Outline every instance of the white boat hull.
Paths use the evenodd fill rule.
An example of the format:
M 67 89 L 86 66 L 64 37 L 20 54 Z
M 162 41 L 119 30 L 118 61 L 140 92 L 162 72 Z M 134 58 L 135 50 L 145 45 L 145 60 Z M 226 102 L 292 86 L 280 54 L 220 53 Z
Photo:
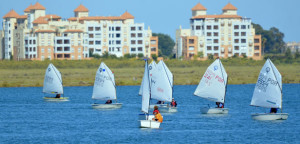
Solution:
M 288 113 L 255 113 L 257 114 L 253 114 L 251 115 L 252 119 L 257 120 L 286 120 L 288 117 Z
M 97 109 L 117 109 L 122 107 L 122 103 L 113 103 L 111 104 L 92 104 L 92 108 Z
M 156 129 L 160 128 L 160 125 L 161 123 L 157 121 L 149 120 L 140 120 L 140 128 L 155 128 Z
M 200 110 L 202 114 L 227 114 L 229 110 L 228 108 L 213 108 L 203 107 L 205 108 L 201 108 L 201 110 Z
M 177 112 L 177 107 L 171 107 L 167 106 L 169 107 L 159 107 L 159 111 L 162 113 L 173 113 Z
M 44 97 L 44 99 L 43 97 L 44 101 L 51 102 L 62 102 L 69 101 L 69 98 L 67 97 L 53 98 L 55 97 Z
M 150 109 L 154 109 L 154 106 L 163 107 L 167 107 L 169 105 L 167 104 L 153 104 L 149 106 Z

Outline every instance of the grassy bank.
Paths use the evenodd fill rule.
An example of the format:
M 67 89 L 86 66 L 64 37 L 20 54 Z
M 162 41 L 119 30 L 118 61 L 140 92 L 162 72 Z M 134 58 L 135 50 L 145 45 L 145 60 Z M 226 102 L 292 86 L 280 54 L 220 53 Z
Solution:
M 144 70 L 144 63 L 142 60 L 130 59 L 107 59 L 103 60 L 75 61 L 22 61 L 18 62 L 14 61 L 0 61 L 0 87 L 19 87 L 42 86 L 44 78 L 45 70 L 50 62 L 54 64 L 61 72 L 63 77 L 64 86 L 89 86 L 93 85 L 96 71 L 101 61 L 105 62 L 115 74 L 115 77 L 117 85 L 140 85 Z M 265 61 L 257 61 L 241 59 L 231 59 L 227 60 L 221 60 L 228 74 L 229 77 L 228 84 L 241 84 L 256 83 L 259 72 Z M 165 61 L 168 66 L 174 75 L 174 80 L 176 85 L 198 84 L 207 67 L 213 60 L 205 61 L 190 61 L 168 60 L 170 61 Z M 300 64 L 297 62 L 289 64 L 278 63 L 274 62 L 276 66 L 281 73 L 283 78 L 283 83 L 300 83 Z

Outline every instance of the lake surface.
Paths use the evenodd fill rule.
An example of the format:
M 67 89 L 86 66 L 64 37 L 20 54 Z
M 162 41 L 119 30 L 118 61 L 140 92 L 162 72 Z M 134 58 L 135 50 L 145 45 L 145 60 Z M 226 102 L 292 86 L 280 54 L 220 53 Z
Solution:
M 14 88 L 0 88 L 0 143 L 300 143 L 300 84 L 283 84 L 283 112 L 289 113 L 288 119 L 284 121 L 280 121 L 264 122 L 251 119 L 251 113 L 260 112 L 268 112 L 270 109 L 258 108 L 249 106 L 254 89 L 254 84 L 248 85 L 228 85 L 225 107 L 229 108 L 229 114 L 221 116 L 212 116 L 200 114 L 200 108 L 208 104 L 215 106 L 213 103 L 199 97 L 193 96 L 196 85 L 174 86 L 174 97 L 178 104 L 178 112 L 173 114 L 163 114 L 164 120 L 160 129 L 139 129 L 138 116 L 141 109 L 141 98 L 138 94 L 139 86 L 117 86 L 118 102 L 123 103 L 123 108 L 115 110 L 96 110 L 91 108 L 91 104 L 95 101 L 91 99 L 92 87 L 64 87 L 65 96 L 69 97 L 70 101 L 59 103 L 43 102 L 42 87 Z

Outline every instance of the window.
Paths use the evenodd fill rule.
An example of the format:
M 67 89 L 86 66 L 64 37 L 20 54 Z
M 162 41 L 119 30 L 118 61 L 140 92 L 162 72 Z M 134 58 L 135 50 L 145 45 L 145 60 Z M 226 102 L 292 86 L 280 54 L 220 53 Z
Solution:
M 101 38 L 101 33 L 96 33 L 95 36 L 95 38 Z
M 51 49 L 49 47 L 48 49 L 48 53 L 51 53 Z
M 121 44 L 121 40 L 116 40 L 116 44 Z
M 135 27 L 131 27 L 131 31 L 135 31 L 137 29 Z
M 95 41 L 96 46 L 97 45 L 101 45 L 101 41 Z
M 151 44 L 154 44 L 152 45 L 156 44 L 156 40 L 151 40 Z
M 78 52 L 81 52 L 81 48 L 78 48 Z
M 214 46 L 214 49 L 215 51 L 220 49 L 219 48 L 218 46 Z
M 259 50 L 259 46 L 254 46 L 255 51 L 256 50 Z
M 135 40 L 131 40 L 131 44 L 136 44 L 136 41 Z
M 118 33 L 116 34 L 116 38 L 120 38 L 121 36 L 120 35 L 122 34 Z
M 78 46 L 80 46 L 81 45 L 81 41 L 79 39 L 78 41 Z
M 189 46 L 189 50 L 192 51 L 194 50 L 194 46 Z
M 143 27 L 138 27 L 138 31 L 139 29 L 141 32 L 142 28 Z
M 218 25 L 214 25 L 214 30 L 217 30 L 218 29 Z
M 196 26 L 196 30 L 200 30 L 201 26 Z
M 241 36 L 246 36 L 246 32 L 241 32 Z
M 41 48 L 41 52 L 44 53 L 44 48 Z
M 254 39 L 254 43 L 260 43 L 260 40 L 258 39 Z
M 89 34 L 89 38 L 94 38 L 94 35 L 93 34 Z
M 151 51 L 153 52 L 156 52 L 156 47 L 151 47 Z
M 246 25 L 241 25 L 241 29 L 246 29 Z
M 121 27 L 116 27 L 116 31 L 121 31 Z
M 95 31 L 100 31 L 102 29 L 99 27 L 95 27 Z
M 194 44 L 194 39 L 189 39 L 189 44 Z
M 143 36 L 142 33 L 138 33 L 138 37 L 142 37 Z
M 207 32 L 207 36 L 211 36 L 211 32 Z
M 239 29 L 239 25 L 234 25 L 234 29 Z
M 136 34 L 135 33 L 131 33 L 131 37 L 134 38 L 136 37 Z
M 88 27 L 88 31 L 94 31 L 94 28 L 92 27 Z
M 241 39 L 241 43 L 246 43 L 246 39 Z
M 116 47 L 117 51 L 120 52 L 121 50 L 121 48 L 120 47 Z
M 143 40 L 138 40 L 138 44 L 143 44 Z
M 132 47 L 131 50 L 132 51 L 136 51 L 136 48 Z
M 70 41 L 66 39 L 64 40 L 64 44 L 70 44 Z
M 239 46 L 234 46 L 234 50 L 239 50 Z
M 214 36 L 218 36 L 218 32 L 214 32 Z
M 210 30 L 211 30 L 211 26 L 209 25 L 207 25 L 207 29 Z
M 212 47 L 211 46 L 207 46 L 207 50 L 212 50 Z
M 239 39 L 235 39 L 234 42 L 235 43 L 239 43 Z
M 218 39 L 214 39 L 214 43 L 218 43 Z
M 138 47 L 138 51 L 143 51 L 142 47 Z
M 239 36 L 239 32 L 234 32 L 234 36 Z

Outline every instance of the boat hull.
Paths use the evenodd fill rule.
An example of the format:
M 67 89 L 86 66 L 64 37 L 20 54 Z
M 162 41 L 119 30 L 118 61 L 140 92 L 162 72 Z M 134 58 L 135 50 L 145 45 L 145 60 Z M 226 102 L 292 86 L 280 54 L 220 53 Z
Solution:
M 201 108 L 201 110 L 200 110 L 202 114 L 228 114 L 229 110 L 228 108 L 213 108 L 203 107 L 205 108 Z
M 263 120 L 261 121 L 268 120 L 286 120 L 288 117 L 288 113 L 255 113 L 257 114 L 253 114 L 251 115 L 252 119 L 257 120 Z
M 159 111 L 162 113 L 173 113 L 177 112 L 177 107 L 171 107 L 167 106 L 169 107 L 159 107 Z
M 154 106 L 163 107 L 167 107 L 169 105 L 167 104 L 153 104 L 149 106 L 150 109 L 154 109 Z
M 44 97 L 44 99 L 43 97 L 44 101 L 51 102 L 62 102 L 69 101 L 69 98 L 67 97 L 53 98 L 55 97 Z
M 113 103 L 111 104 L 92 104 L 92 108 L 97 109 L 117 109 L 122 107 L 122 103 Z
M 161 123 L 157 121 L 149 120 L 140 120 L 140 128 L 152 128 L 156 129 L 160 128 L 160 125 Z

